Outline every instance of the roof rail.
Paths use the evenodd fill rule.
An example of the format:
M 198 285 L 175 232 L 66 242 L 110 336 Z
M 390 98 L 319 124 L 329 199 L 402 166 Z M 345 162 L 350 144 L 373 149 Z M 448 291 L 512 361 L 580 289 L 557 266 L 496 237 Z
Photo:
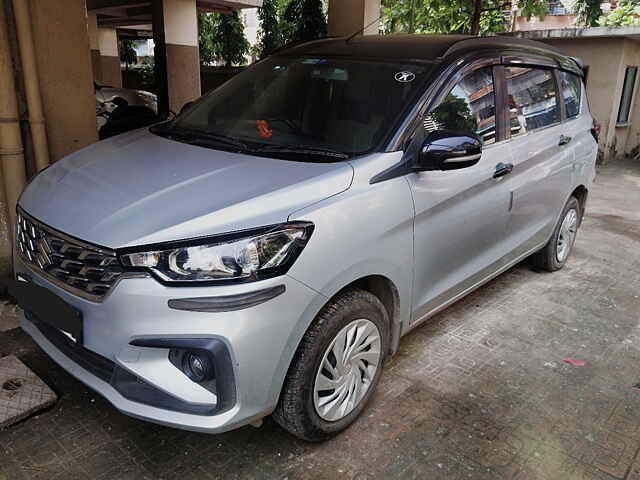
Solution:
M 306 40 L 294 40 L 287 43 L 279 47 L 272 51 L 269 55 L 272 55 L 287 49 L 291 48 L 307 43 L 314 42 L 320 40 L 340 38 L 339 36 L 323 36 L 314 39 Z
M 492 46 L 501 47 L 509 46 L 518 47 L 525 47 L 542 51 L 549 51 L 563 55 L 561 51 L 554 47 L 540 42 L 521 38 L 506 36 L 492 36 L 488 37 L 477 37 L 460 40 L 447 49 L 441 57 L 442 58 L 464 49 L 471 45 L 476 46 L 484 46 L 488 47 Z

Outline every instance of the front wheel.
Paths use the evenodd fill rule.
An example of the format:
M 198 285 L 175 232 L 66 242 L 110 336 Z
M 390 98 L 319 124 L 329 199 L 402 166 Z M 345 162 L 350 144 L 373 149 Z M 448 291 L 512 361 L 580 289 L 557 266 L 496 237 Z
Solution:
M 371 293 L 358 289 L 352 289 L 342 293 L 325 306 L 303 338 L 297 350 L 288 373 L 279 402 L 273 414 L 275 420 L 285 429 L 296 436 L 308 441 L 320 441 L 328 438 L 347 428 L 361 413 L 379 381 L 388 341 L 388 315 L 380 300 Z
M 566 204 L 550 240 L 544 248 L 532 256 L 533 265 L 539 269 L 551 272 L 559 270 L 566 264 L 574 244 L 581 217 L 580 205 L 578 201 L 575 197 L 571 197 Z

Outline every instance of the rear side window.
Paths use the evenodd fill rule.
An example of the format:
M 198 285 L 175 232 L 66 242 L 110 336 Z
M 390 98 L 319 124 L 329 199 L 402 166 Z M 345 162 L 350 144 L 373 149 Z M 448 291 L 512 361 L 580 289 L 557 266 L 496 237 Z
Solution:
M 560 122 L 560 110 L 557 98 L 553 72 L 549 70 L 524 67 L 505 67 L 506 76 L 511 133 L 512 138 L 530 131 Z
M 577 75 L 561 71 L 559 73 L 563 99 L 565 106 L 567 119 L 576 118 L 580 113 L 582 90 L 582 81 Z
M 424 118 L 424 126 L 427 131 L 442 130 L 449 130 L 461 133 L 474 133 L 486 144 L 494 143 L 496 139 L 496 115 L 493 75 L 491 66 L 473 71 L 458 82 L 441 103 Z

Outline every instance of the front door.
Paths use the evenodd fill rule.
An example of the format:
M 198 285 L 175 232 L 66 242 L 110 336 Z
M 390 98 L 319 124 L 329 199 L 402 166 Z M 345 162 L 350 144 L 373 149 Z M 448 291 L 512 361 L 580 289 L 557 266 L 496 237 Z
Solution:
M 493 77 L 493 67 L 484 67 L 473 71 L 462 78 L 444 99 L 425 119 L 424 128 L 428 130 L 448 130 L 472 132 L 484 141 L 482 157 L 476 165 L 458 170 L 418 172 L 407 176 L 413 194 L 415 209 L 414 238 L 414 274 L 413 321 L 418 321 L 447 300 L 459 295 L 471 286 L 506 254 L 504 243 L 510 208 L 510 191 L 508 187 L 508 175 L 495 177 L 496 169 L 512 163 L 510 148 L 506 142 L 496 142 L 496 104 Z

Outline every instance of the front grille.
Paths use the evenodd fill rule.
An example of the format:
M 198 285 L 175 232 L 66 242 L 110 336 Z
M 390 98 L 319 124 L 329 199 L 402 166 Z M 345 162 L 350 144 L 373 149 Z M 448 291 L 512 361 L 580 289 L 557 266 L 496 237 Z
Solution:
M 16 248 L 21 258 L 37 272 L 42 274 L 46 278 L 69 292 L 93 301 L 101 301 L 123 274 L 123 269 L 116 256 L 115 252 L 85 243 L 67 236 L 44 225 L 19 210 L 16 229 Z

